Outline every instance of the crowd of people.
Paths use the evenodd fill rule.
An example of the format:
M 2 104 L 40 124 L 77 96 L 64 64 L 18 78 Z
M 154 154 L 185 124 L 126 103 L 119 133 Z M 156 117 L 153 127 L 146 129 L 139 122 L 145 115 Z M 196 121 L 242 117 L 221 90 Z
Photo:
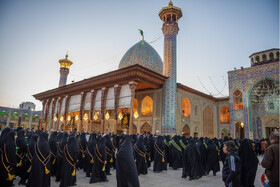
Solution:
M 54 177 L 56 182 L 59 182 L 61 187 L 72 186 L 78 184 L 77 177 L 77 170 L 83 171 L 85 176 L 89 178 L 89 183 L 108 182 L 107 176 L 111 174 L 111 169 L 116 169 L 117 187 L 136 187 L 140 186 L 138 176 L 148 174 L 148 168 L 152 167 L 153 172 L 158 173 L 168 169 L 177 170 L 182 167 L 182 177 L 191 180 L 197 180 L 204 176 L 209 175 L 211 171 L 214 176 L 221 170 L 220 161 L 223 163 L 222 174 L 222 179 L 226 186 L 236 187 L 239 186 L 250 187 L 254 185 L 257 169 L 259 164 L 266 168 L 266 175 L 272 187 L 279 185 L 279 160 L 274 162 L 275 156 L 279 155 L 279 133 L 273 133 L 270 140 L 253 141 L 246 139 L 241 140 L 224 137 L 224 139 L 197 138 L 174 135 L 173 137 L 166 135 L 162 136 L 158 135 L 145 134 L 141 135 L 135 134 L 131 135 L 97 134 L 61 132 L 46 132 L 39 130 L 35 132 L 29 130 L 25 130 L 20 127 L 16 129 L 5 128 L 2 132 L 0 138 L 0 149 L 1 153 L 0 172 L 0 182 L 1 186 L 13 186 L 15 176 L 20 177 L 19 185 L 25 185 L 29 187 L 46 187 L 50 186 L 50 177 Z M 264 155 L 264 160 L 260 163 L 256 155 Z M 278 168 L 274 168 L 276 163 Z

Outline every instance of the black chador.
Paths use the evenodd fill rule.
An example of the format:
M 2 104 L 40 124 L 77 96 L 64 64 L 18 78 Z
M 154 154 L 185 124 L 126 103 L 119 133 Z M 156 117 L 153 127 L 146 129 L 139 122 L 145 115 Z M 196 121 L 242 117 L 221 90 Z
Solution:
M 87 143 L 85 155 L 86 159 L 86 177 L 90 177 L 90 174 L 92 170 L 94 161 L 95 147 L 97 143 L 96 137 L 96 133 L 92 133 L 90 136 L 89 141 Z
M 206 154 L 207 146 L 204 142 L 204 140 L 202 136 L 201 139 L 200 137 L 196 145 L 198 151 L 200 156 L 200 161 L 203 167 L 204 172 L 206 172 L 205 168 L 206 166 Z
M 57 132 L 52 132 L 52 133 L 49 139 L 49 143 L 51 156 L 50 160 L 51 164 L 51 176 L 54 176 L 56 173 L 56 166 L 55 161 L 56 163 L 57 147 L 58 144 L 56 143 L 58 142 L 57 137 Z
M 258 159 L 251 145 L 253 145 L 248 141 L 251 141 L 247 139 L 243 139 L 240 146 L 238 150 L 238 154 L 240 158 L 241 164 L 241 175 L 240 173 L 241 179 L 241 186 L 246 187 L 253 187 L 257 170 L 258 164 Z
M 50 148 L 48 142 L 48 134 L 45 132 L 41 132 L 39 136 L 39 138 L 36 144 L 35 145 L 35 153 L 32 162 L 32 166 L 30 175 L 29 180 L 29 184 L 27 184 L 31 187 L 46 187 L 50 186 L 50 165 L 51 167 L 50 158 L 51 154 L 50 153 Z
M 223 151 L 224 144 L 223 143 L 229 140 L 229 139 L 226 135 L 223 140 L 222 146 L 221 145 L 220 153 L 221 155 L 220 156 L 223 164 L 223 166 L 226 159 L 227 156 Z
M 12 186 L 13 180 L 13 179 L 15 176 L 15 169 L 17 162 L 16 153 L 15 136 L 15 132 L 11 131 L 10 131 L 6 137 L 4 142 L 3 143 L 0 166 L 0 182 L 1 186 L 3 186 L 7 187 Z
M 2 132 L 0 138 L 0 155 L 1 155 L 3 150 L 3 146 L 8 136 L 8 133 L 12 130 L 10 128 L 6 127 Z
M 147 136 L 142 140 L 144 140 L 144 144 L 146 149 L 146 157 L 147 167 L 148 169 L 151 165 L 152 160 L 151 157 L 151 147 L 150 142 L 148 136 Z
M 17 136 L 16 143 L 17 149 L 16 153 L 17 157 L 17 166 L 15 171 L 17 176 L 19 176 L 21 178 L 19 182 L 19 184 L 25 184 L 24 178 L 23 177 L 26 172 L 25 162 L 26 161 L 25 156 L 27 152 L 27 143 L 24 136 L 25 132 L 24 130 L 21 130 L 17 132 Z
M 55 161 L 56 167 L 56 182 L 59 182 L 61 180 L 62 172 L 62 167 L 63 157 L 63 153 L 64 147 L 67 143 L 68 134 L 66 133 L 65 132 L 62 136 L 62 137 L 58 145 L 57 153 L 56 158 L 56 163 Z
M 192 139 L 194 138 L 190 139 L 188 144 L 184 152 L 183 159 L 183 163 L 182 178 L 190 177 L 189 178 L 190 180 L 199 179 L 204 173 L 197 148 L 196 147 L 194 139 Z
M 205 170 L 207 173 L 208 175 L 212 169 L 214 177 L 216 174 L 216 172 L 220 171 L 219 161 L 218 154 L 218 150 L 219 150 L 215 143 L 210 139 L 208 141 L 208 145 L 206 153 L 207 153 L 206 159 L 206 163 Z
M 116 159 L 115 155 L 116 151 L 117 139 L 116 141 L 117 136 L 116 135 L 112 135 L 112 142 L 113 150 L 112 148 L 113 154 L 113 161 L 112 165 L 115 170 L 116 168 Z
M 158 137 L 154 145 L 155 152 L 154 155 L 154 162 L 153 171 L 156 172 L 161 172 L 163 170 L 167 170 L 167 165 L 165 153 L 165 146 L 164 141 L 162 136 L 158 136 Z
M 108 182 L 105 171 L 105 167 L 107 163 L 106 143 L 106 139 L 105 137 L 101 137 L 98 142 L 95 148 L 95 152 L 94 159 L 93 167 L 90 180 L 90 183 L 103 182 Z
M 75 185 L 76 181 L 76 166 L 79 154 L 79 149 L 75 136 L 70 136 L 68 142 L 64 147 L 63 153 L 63 155 L 62 176 L 60 184 L 60 187 L 64 187 L 71 186 Z
M 145 155 L 146 150 L 144 146 L 143 136 L 141 135 L 135 145 L 134 149 L 135 151 L 136 163 L 138 174 L 138 175 L 142 174 L 146 174 L 148 173 L 147 169 L 146 160 L 146 153 Z
M 166 162 L 169 163 L 169 152 L 170 142 L 169 144 L 170 140 L 169 135 L 165 136 L 164 137 L 165 148 Z
M 110 170 L 111 165 L 112 167 L 113 161 L 113 155 L 114 155 L 112 142 L 111 141 L 111 137 L 108 133 L 106 136 L 105 134 L 106 142 L 106 147 L 107 159 L 107 163 L 105 169 L 106 175 L 111 175 Z
M 170 153 L 170 165 L 168 166 L 173 167 L 173 170 L 177 170 L 177 169 L 182 167 L 181 160 L 182 162 L 182 155 L 183 151 L 181 147 L 180 146 L 179 138 L 176 134 L 171 141 L 171 149 L 169 155 Z
M 130 136 L 129 135 L 125 135 L 119 148 L 117 152 L 116 159 L 116 173 L 117 183 L 117 187 L 138 187 L 140 186 L 138 176 L 136 165 L 133 156 L 133 148 Z
M 151 150 L 150 149 L 151 155 L 151 161 L 154 161 L 154 150 L 155 138 L 151 133 L 149 136 L 148 142 L 149 141 L 150 148 Z
M 84 171 L 85 173 L 86 169 L 86 163 L 85 154 L 87 141 L 86 138 L 86 133 L 84 132 L 82 133 L 81 134 L 78 139 L 78 143 L 80 151 L 79 158 L 79 163 L 80 169 L 81 167 Z
M 25 173 L 23 181 L 27 180 L 29 178 L 32 166 L 32 162 L 35 152 L 35 145 L 37 141 L 38 137 L 38 135 L 36 134 L 32 134 L 28 142 L 28 149 L 26 157 L 27 158 L 25 163 L 26 163 L 25 167 L 27 172 Z M 29 179 L 28 182 L 30 182 Z

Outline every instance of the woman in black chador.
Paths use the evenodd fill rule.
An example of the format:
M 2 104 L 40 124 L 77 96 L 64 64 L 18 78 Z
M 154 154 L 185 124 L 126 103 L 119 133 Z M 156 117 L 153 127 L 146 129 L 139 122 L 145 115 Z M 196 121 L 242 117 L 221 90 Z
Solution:
M 125 135 L 120 146 L 119 147 L 116 157 L 116 173 L 117 183 L 117 187 L 138 187 L 140 186 L 138 176 L 136 165 L 133 156 L 133 149 L 131 139 L 129 135 Z
M 206 156 L 207 146 L 205 142 L 204 144 L 204 139 L 205 138 L 201 137 L 196 144 L 196 146 L 198 150 L 200 157 L 200 161 L 202 164 L 203 169 L 206 174 L 205 166 L 206 168 L 206 160 L 207 154 Z
M 62 175 L 61 181 L 60 183 L 60 187 L 64 187 L 71 186 L 75 185 L 76 181 L 76 167 L 77 161 L 79 154 L 79 149 L 75 136 L 70 135 L 68 142 L 64 147 L 63 153 L 64 152 L 63 156 Z
M 153 171 L 157 173 L 161 172 L 163 170 L 167 170 L 167 165 L 165 153 L 165 146 L 164 141 L 162 136 L 158 136 L 158 137 L 155 143 L 154 147 L 155 151 L 154 156 L 154 162 Z
M 79 167 L 83 169 L 84 172 L 86 172 L 86 163 L 85 154 L 87 141 L 86 138 L 86 133 L 84 132 L 82 132 L 78 139 L 78 143 L 80 151 L 79 158 Z
M 90 174 L 92 170 L 94 161 L 95 147 L 97 143 L 96 137 L 96 133 L 92 133 L 90 136 L 89 140 L 87 144 L 85 155 L 86 159 L 86 177 L 90 177 Z
M 56 163 L 56 182 L 59 182 L 61 180 L 62 172 L 62 167 L 63 157 L 63 153 L 64 147 L 67 143 L 68 134 L 66 133 L 65 132 L 62 136 L 62 137 L 58 145 L 57 153 L 56 158 L 55 165 Z
M 1 155 L 3 150 L 3 146 L 5 142 L 7 137 L 8 137 L 8 133 L 12 130 L 11 129 L 7 127 L 7 128 L 4 129 L 1 134 L 0 139 L 0 155 Z
M 143 174 L 144 174 L 144 175 L 148 173 L 147 169 L 146 160 L 146 153 L 145 155 L 146 150 L 144 146 L 143 136 L 141 135 L 135 145 L 134 149 L 135 151 L 136 163 L 138 174 L 138 175 Z
M 216 172 L 220 171 L 220 168 L 218 154 L 218 148 L 214 142 L 210 139 L 208 141 L 208 146 L 206 152 L 206 163 L 205 170 L 208 175 L 211 170 L 213 171 L 213 175 L 216 176 Z
M 171 143 L 169 155 L 170 155 L 170 162 L 169 166 L 174 168 L 173 169 L 173 170 L 177 170 L 177 169 L 182 167 L 182 163 L 181 165 L 183 151 L 181 147 L 180 146 L 179 137 L 176 135 L 175 135 L 172 140 Z
M 257 170 L 258 164 L 258 159 L 251 145 L 252 145 L 249 141 L 248 139 L 243 139 L 240 146 L 238 150 L 238 154 L 240 158 L 241 162 L 241 175 L 240 173 L 241 179 L 241 186 L 246 187 L 253 187 Z
M 183 163 L 182 178 L 190 177 L 189 178 L 189 180 L 192 180 L 199 179 L 204 173 L 202 165 L 198 151 L 195 144 L 195 140 L 192 138 L 191 138 L 184 152 L 183 159 Z
M 3 143 L 1 158 L 0 167 L 0 182 L 1 186 L 3 186 L 8 187 L 13 185 L 13 179 L 15 175 L 15 169 L 17 162 L 16 153 L 15 136 L 15 132 L 11 131 L 10 131 L 5 139 L 6 139 Z
M 107 163 L 106 143 L 106 139 L 105 137 L 101 137 L 95 147 L 95 151 L 93 167 L 90 180 L 90 183 L 103 182 L 108 182 L 105 171 L 105 167 Z
M 152 160 L 151 157 L 151 147 L 150 142 L 148 136 L 147 136 L 143 139 L 146 150 L 146 157 L 147 167 L 148 169 L 151 165 Z
M 51 176 L 54 176 L 56 173 L 56 166 L 55 161 L 56 163 L 57 147 L 57 132 L 52 132 L 48 142 L 50 147 L 51 152 L 51 156 L 50 160 L 51 164 Z
M 32 161 L 35 154 L 35 145 L 37 141 L 38 137 L 38 135 L 36 134 L 32 134 L 28 142 L 28 151 L 26 157 L 27 158 L 25 163 L 26 163 L 25 167 L 27 172 L 25 173 L 23 181 L 25 182 L 25 180 L 26 180 L 29 178 L 32 166 Z M 28 184 L 30 181 L 28 179 Z
M 168 164 L 170 159 L 169 158 L 169 151 L 170 143 L 169 145 L 170 139 L 169 135 L 166 136 L 164 136 L 165 149 L 166 161 Z
M 19 182 L 19 184 L 24 184 L 25 186 L 25 182 L 23 176 L 26 172 L 25 162 L 25 156 L 27 152 L 27 145 L 24 134 L 25 134 L 25 131 L 23 130 L 21 130 L 17 132 L 16 147 L 17 145 L 18 149 L 16 153 L 17 157 L 17 166 L 15 171 L 17 176 L 19 176 L 21 178 Z
M 113 150 L 113 146 L 111 140 L 111 136 L 108 134 L 105 135 L 106 141 L 106 147 L 107 159 L 107 163 L 105 169 L 106 175 L 111 175 L 110 170 L 110 168 L 113 163 L 113 154 L 114 154 Z
M 51 167 L 50 158 L 51 154 L 50 153 L 50 148 L 48 142 L 48 134 L 45 132 L 41 132 L 39 136 L 39 138 L 36 144 L 35 145 L 35 153 L 32 162 L 32 166 L 30 175 L 29 179 L 29 183 L 28 186 L 33 187 L 49 187 L 50 185 L 50 165 Z

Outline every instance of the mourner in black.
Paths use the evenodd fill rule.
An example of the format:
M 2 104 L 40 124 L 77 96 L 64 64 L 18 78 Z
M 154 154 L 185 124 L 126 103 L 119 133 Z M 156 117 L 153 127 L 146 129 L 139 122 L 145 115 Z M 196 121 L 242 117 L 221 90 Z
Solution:
M 55 165 L 56 163 L 56 182 L 59 182 L 61 180 L 62 172 L 62 167 L 63 157 L 63 153 L 64 147 L 67 143 L 68 134 L 66 133 L 65 132 L 62 136 L 62 137 L 58 145 L 57 153 L 56 158 Z
M 202 137 L 200 138 L 199 139 L 196 145 L 197 148 L 200 156 L 200 161 L 203 167 L 204 172 L 206 172 L 205 168 L 206 166 L 206 154 L 207 146 L 204 142 L 204 138 Z
M 156 141 L 154 145 L 155 152 L 154 155 L 154 160 L 153 171 L 157 173 L 158 173 L 164 170 L 167 170 L 167 165 L 165 151 L 165 146 L 164 141 L 162 136 L 158 136 Z
M 51 154 L 50 153 L 50 148 L 48 142 L 48 134 L 45 132 L 41 132 L 39 136 L 39 138 L 36 144 L 35 145 L 35 153 L 32 161 L 32 165 L 28 186 L 31 187 L 49 187 L 50 185 L 50 165 L 51 167 L 50 158 Z
M 213 171 L 213 175 L 216 176 L 216 172 L 220 171 L 220 168 L 218 156 L 218 148 L 216 144 L 210 139 L 208 141 L 208 146 L 206 152 L 206 161 L 205 170 L 208 175 L 211 170 Z
M 116 157 L 116 170 L 117 186 L 120 187 L 138 187 L 140 186 L 138 176 L 136 165 L 133 156 L 133 149 L 131 139 L 129 135 L 125 135 L 123 140 L 120 146 L 119 147 Z
M 148 173 L 147 169 L 146 158 L 146 150 L 144 145 L 143 136 L 141 135 L 135 145 L 134 149 L 135 151 L 136 163 L 138 174 L 138 175 L 142 174 L 146 174 Z
M 15 168 L 17 164 L 16 152 L 15 137 L 15 133 L 14 131 L 10 131 L 5 139 L 5 140 L 3 143 L 1 158 L 0 171 L 0 182 L 1 186 L 9 187 L 13 185 L 13 180 L 15 176 Z
M 113 154 L 114 154 L 113 150 L 113 146 L 111 140 L 111 136 L 108 134 L 105 135 L 106 141 L 106 147 L 107 159 L 107 163 L 105 169 L 106 175 L 111 175 L 110 170 L 110 168 L 113 163 Z
M 90 183 L 102 182 L 106 182 L 108 181 L 106 176 L 105 169 L 107 162 L 106 144 L 106 139 L 105 137 L 101 137 L 98 142 L 95 148 L 95 153 L 93 167 L 90 180 Z
M 238 150 L 238 154 L 240 158 L 241 164 L 241 171 L 240 175 L 241 179 L 241 186 L 244 187 L 254 187 L 254 183 L 257 170 L 259 161 L 251 145 L 253 144 L 251 143 L 250 143 L 248 139 L 243 139 L 240 146 Z
M 60 187 L 65 187 L 72 186 L 76 184 L 76 166 L 79 154 L 79 149 L 75 136 L 70 135 L 68 142 L 64 147 L 63 153 L 64 152 L 63 156 L 62 175 L 61 181 L 60 183 Z
M 79 160 L 79 164 L 80 168 L 82 168 L 85 173 L 86 170 L 86 163 L 85 154 L 87 141 L 86 138 L 86 133 L 84 132 L 82 132 L 78 139 L 78 143 L 80 151 Z
M 90 177 L 90 174 L 92 170 L 94 161 L 95 148 L 97 143 L 96 137 L 96 133 L 92 133 L 90 136 L 89 141 L 87 143 L 85 155 L 86 157 L 86 177 Z
M 16 175 L 20 177 L 21 178 L 19 182 L 19 184 L 23 184 L 25 185 L 24 177 L 23 177 L 26 172 L 26 166 L 25 168 L 26 162 L 25 156 L 27 152 L 27 143 L 25 139 L 25 131 L 23 130 L 21 130 L 17 132 L 17 136 L 16 143 L 17 149 L 16 153 L 17 157 L 17 166 L 15 171 Z
M 50 137 L 49 139 L 49 143 L 51 156 L 50 160 L 51 164 L 51 176 L 54 176 L 56 173 L 56 166 L 55 162 L 56 163 L 57 147 L 58 146 L 57 141 L 58 143 L 57 136 L 57 132 L 52 132 Z

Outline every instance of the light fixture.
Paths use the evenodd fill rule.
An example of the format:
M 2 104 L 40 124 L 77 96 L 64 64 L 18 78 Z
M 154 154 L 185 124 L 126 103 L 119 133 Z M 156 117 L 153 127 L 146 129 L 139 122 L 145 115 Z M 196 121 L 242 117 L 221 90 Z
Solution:
M 107 113 L 105 114 L 105 118 L 107 121 L 110 117 L 109 112 L 108 114 L 108 110 Z
M 134 117 L 136 120 L 139 116 L 137 109 L 134 113 Z
M 69 115 L 68 114 L 67 121 L 70 121 L 71 120 L 71 116 Z
M 77 121 L 79 120 L 79 116 L 77 114 L 75 117 L 76 122 Z
M 122 120 L 123 116 L 122 112 L 120 112 L 118 116 L 119 120 Z
M 86 112 L 84 115 L 84 121 L 87 121 L 88 119 L 88 114 Z
M 242 129 L 243 127 L 244 129 L 244 123 L 242 121 L 240 125 Z
M 96 112 L 93 118 L 95 119 L 93 120 L 96 120 L 98 119 L 98 116 Z
M 62 122 L 64 121 L 64 117 L 62 115 L 60 118 L 61 123 Z
M 56 123 L 57 121 L 57 117 L 55 115 L 54 120 Z

